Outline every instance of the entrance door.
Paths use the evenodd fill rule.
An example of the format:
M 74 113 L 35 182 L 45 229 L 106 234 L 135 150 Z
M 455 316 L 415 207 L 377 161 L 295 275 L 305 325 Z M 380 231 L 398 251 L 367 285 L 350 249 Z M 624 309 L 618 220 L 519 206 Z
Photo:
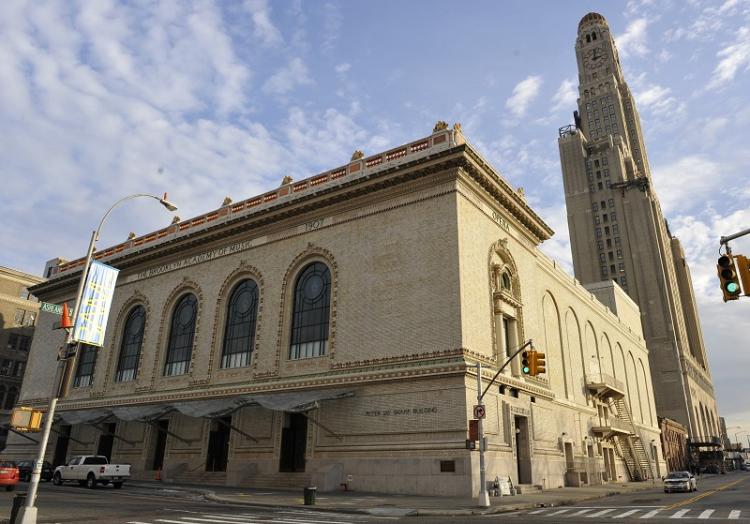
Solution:
M 152 427 L 152 431 L 157 432 L 153 441 L 152 454 L 153 459 L 152 462 L 152 470 L 160 470 L 163 468 L 164 458 L 166 447 L 167 432 L 169 425 L 169 419 L 156 420 L 156 427 Z
M 69 442 L 70 441 L 71 425 L 61 425 L 58 429 L 58 434 L 53 459 L 53 468 L 66 463 L 66 459 Z
M 110 463 L 114 440 L 114 435 L 116 428 L 116 423 L 107 423 L 102 425 L 103 431 L 99 438 L 97 451 L 97 455 L 104 455 Z
M 531 469 L 530 442 L 529 435 L 528 421 L 527 417 L 517 416 L 514 417 L 515 423 L 515 428 L 516 440 L 515 438 L 516 450 L 518 484 L 532 484 Z
M 211 421 L 211 427 L 208 444 L 206 466 L 206 471 L 226 471 L 228 458 L 231 420 L 231 416 Z
M 280 461 L 280 472 L 305 472 L 305 457 L 307 426 L 307 419 L 304 415 L 296 413 L 284 413 L 284 426 L 282 430 Z

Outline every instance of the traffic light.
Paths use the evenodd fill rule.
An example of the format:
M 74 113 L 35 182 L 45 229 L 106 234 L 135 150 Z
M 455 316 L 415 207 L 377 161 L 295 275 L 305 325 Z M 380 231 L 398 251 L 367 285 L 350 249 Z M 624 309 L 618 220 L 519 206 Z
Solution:
M 523 351 L 522 356 L 522 373 L 525 375 L 531 375 L 531 365 L 533 349 L 528 351 Z
M 546 366 L 545 357 L 545 353 L 534 351 L 534 364 L 531 369 L 534 369 L 534 375 L 545 373 L 545 364 Z
M 740 255 L 735 256 L 737 271 L 739 275 L 744 293 L 745 296 L 750 296 L 750 259 L 746 258 L 747 257 Z
M 720 281 L 724 302 L 731 300 L 737 300 L 741 292 L 740 285 L 737 273 L 735 269 L 735 264 L 732 255 L 728 253 L 719 258 L 717 264 L 717 271 Z

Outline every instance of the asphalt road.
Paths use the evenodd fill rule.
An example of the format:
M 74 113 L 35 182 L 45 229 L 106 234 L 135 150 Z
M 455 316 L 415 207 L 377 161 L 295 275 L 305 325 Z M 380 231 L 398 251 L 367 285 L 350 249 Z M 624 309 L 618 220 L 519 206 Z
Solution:
M 750 522 L 750 472 L 736 472 L 725 475 L 704 475 L 698 478 L 699 492 L 665 494 L 660 487 L 625 495 L 618 495 L 570 506 L 537 509 L 491 515 L 459 517 L 388 517 L 310 510 L 303 508 L 258 508 L 212 502 L 192 493 L 169 488 L 150 489 L 127 485 L 121 490 L 104 487 L 94 490 L 72 485 L 57 487 L 47 483 L 41 485 L 37 506 L 39 510 L 39 523 L 178 524 L 361 524 L 375 522 L 447 523 L 508 522 L 512 523 L 541 522 L 552 524 L 569 522 L 573 524 L 605 522 L 673 522 L 677 520 L 740 522 Z M 9 517 L 13 494 L 2 491 L 0 495 L 0 522 Z M 28 485 L 21 483 L 19 491 Z
M 572 524 L 606 522 L 612 524 L 616 522 L 669 522 L 674 524 L 675 520 L 691 520 L 697 523 L 706 521 L 741 522 L 750 522 L 750 472 L 739 471 L 724 475 L 701 475 L 698 479 L 699 491 L 694 493 L 664 493 L 661 487 L 641 492 L 615 496 L 570 506 L 530 510 L 501 515 L 478 517 L 482 520 L 510 522 L 514 523 L 529 522 L 563 523 L 568 521 Z
M 50 483 L 41 483 L 37 500 L 38 523 L 145 524 L 257 524 L 261 523 L 276 524 L 361 524 L 373 522 L 393 522 L 397 518 L 324 512 L 315 510 L 282 508 L 257 508 L 206 501 L 202 496 L 170 488 L 151 489 L 125 485 L 121 490 L 115 490 L 110 486 L 92 490 L 72 484 L 57 487 Z M 9 518 L 14 493 L 3 490 L 0 494 L 0 523 Z M 21 482 L 16 491 L 24 491 L 28 485 Z

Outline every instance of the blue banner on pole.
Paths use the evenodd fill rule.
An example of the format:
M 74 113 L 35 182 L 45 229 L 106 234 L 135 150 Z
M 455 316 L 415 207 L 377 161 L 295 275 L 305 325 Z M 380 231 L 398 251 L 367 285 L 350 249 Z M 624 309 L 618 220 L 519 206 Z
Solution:
M 81 306 L 74 327 L 73 340 L 87 344 L 101 347 L 104 343 L 105 331 L 119 270 L 99 262 L 92 261 L 83 292 Z

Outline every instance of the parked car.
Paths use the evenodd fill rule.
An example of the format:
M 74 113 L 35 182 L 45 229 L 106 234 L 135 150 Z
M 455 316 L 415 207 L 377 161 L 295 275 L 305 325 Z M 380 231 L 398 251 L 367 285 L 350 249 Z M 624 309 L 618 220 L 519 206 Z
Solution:
M 23 482 L 30 482 L 35 460 L 23 460 L 16 463 L 19 470 L 20 480 Z M 53 467 L 48 461 L 44 461 L 42 466 L 41 477 L 41 481 L 48 481 L 52 480 L 53 474 Z
M 688 492 L 697 491 L 697 483 L 695 478 L 689 471 L 673 471 L 675 472 L 670 472 L 664 480 L 664 492 L 666 493 L 678 491 L 679 492 Z
M 19 471 L 15 463 L 11 461 L 0 461 L 0 485 L 5 487 L 6 491 L 10 491 L 14 490 L 19 481 Z
M 74 456 L 68 464 L 56 468 L 53 475 L 53 484 L 60 485 L 68 481 L 76 481 L 80 484 L 92 489 L 100 485 L 112 484 L 115 489 L 121 488 L 124 482 L 130 478 L 130 464 L 109 464 L 106 456 Z
M 745 462 L 741 465 L 741 469 L 745 471 L 750 471 L 750 462 Z

